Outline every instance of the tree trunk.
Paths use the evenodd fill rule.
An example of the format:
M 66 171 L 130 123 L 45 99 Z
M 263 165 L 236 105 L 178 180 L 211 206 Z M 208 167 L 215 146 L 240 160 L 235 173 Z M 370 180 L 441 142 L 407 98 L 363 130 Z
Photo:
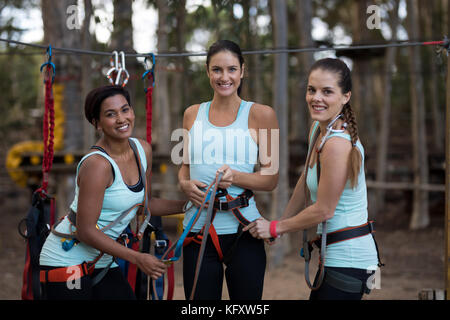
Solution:
M 64 140 L 64 151 L 69 153 L 83 150 L 84 122 L 83 107 L 83 100 L 80 94 L 81 90 L 80 78 L 81 60 L 80 55 L 60 54 L 54 51 L 52 61 L 54 62 L 56 69 L 55 83 L 63 85 L 63 102 L 65 117 Z M 41 2 L 44 34 L 44 44 L 50 44 L 54 47 L 77 48 L 81 47 L 81 32 L 78 28 L 69 29 L 67 23 L 68 15 L 66 11 L 69 6 L 78 4 L 76 0 L 63 0 L 59 1 L 43 0 Z M 58 197 L 57 206 L 58 215 L 64 213 L 69 206 L 73 198 L 74 190 L 74 175 L 68 174 L 59 179 L 56 192 Z
M 169 84 L 167 70 L 167 58 L 161 58 L 156 61 L 156 79 L 154 92 L 155 122 L 156 126 L 153 126 L 157 132 L 156 140 L 158 153 L 168 157 L 170 156 L 171 121 L 171 117 L 169 95 Z M 157 48 L 158 53 L 169 52 L 169 37 L 168 33 L 169 23 L 168 19 L 169 15 L 169 8 L 166 1 L 160 0 L 156 1 L 158 12 L 158 26 L 157 35 L 158 39 Z M 174 165 L 167 165 L 167 171 L 162 173 L 162 183 L 163 189 L 160 196 L 170 199 L 175 199 L 177 192 L 171 187 L 177 184 Z
M 180 57 L 175 60 L 176 66 L 176 70 L 173 74 L 173 80 L 171 84 L 172 92 L 176 92 L 176 94 L 172 95 L 171 107 L 172 111 L 171 115 L 172 123 L 172 128 L 182 128 L 182 117 L 183 111 L 186 106 L 186 86 L 184 85 L 187 81 L 186 72 L 188 68 L 188 62 L 186 57 Z M 186 8 L 185 10 L 186 0 L 180 0 L 175 5 L 177 26 L 176 24 L 176 47 L 178 52 L 182 52 L 185 51 L 186 40 L 186 36 L 185 32 L 186 28 Z
M 426 126 L 424 106 L 422 70 L 420 52 L 420 47 L 410 47 L 410 81 L 412 118 L 413 163 L 414 183 L 416 185 L 428 183 L 428 168 L 426 134 Z M 428 200 L 428 192 L 415 189 L 413 193 L 413 210 L 410 223 L 410 229 L 417 229 L 426 227 L 429 223 Z M 410 0 L 408 4 L 409 39 L 416 42 L 420 37 L 418 27 L 418 9 L 417 0 Z
M 371 68 L 372 70 L 370 56 L 362 54 L 353 56 L 353 70 L 352 74 L 353 80 L 353 85 L 351 105 L 356 115 L 357 123 L 362 124 L 359 128 L 359 135 L 364 144 L 367 149 L 371 149 L 375 143 L 376 139 L 375 121 L 373 100 L 373 92 L 371 84 Z M 370 43 L 373 32 L 369 32 L 369 30 L 366 26 L 366 22 L 367 16 L 366 11 L 369 4 L 369 0 L 361 0 L 359 1 L 354 1 L 352 6 L 353 14 L 352 24 L 353 44 L 365 44 Z
M 273 106 L 276 111 L 280 128 L 279 141 L 279 176 L 278 185 L 273 193 L 272 214 L 273 219 L 279 218 L 282 214 L 287 204 L 289 197 L 288 171 L 289 167 L 288 132 L 288 87 L 287 83 L 288 75 L 288 54 L 283 53 L 274 55 L 274 59 L 273 96 Z M 288 44 L 287 33 L 288 33 L 287 22 L 287 9 L 285 1 L 281 0 L 271 0 L 272 7 L 274 47 L 278 49 L 283 48 L 287 48 Z M 288 244 L 286 237 L 281 243 L 281 247 L 273 249 L 273 262 L 274 266 L 281 264 Z
M 251 82 L 251 97 L 253 101 L 261 102 L 263 98 L 263 76 L 261 64 L 262 64 L 261 55 L 253 54 L 248 57 L 249 60 L 251 60 L 251 67 L 247 73 Z M 248 43 L 250 47 L 247 49 L 254 50 L 259 48 L 259 39 L 257 29 L 257 14 L 249 17 L 250 30 L 251 36 Z M 251 5 L 250 8 L 253 7 L 257 8 L 257 0 L 250 0 Z
M 84 0 L 85 16 L 81 32 L 82 32 L 82 48 L 86 50 L 92 50 L 92 42 L 95 41 L 89 31 L 90 21 L 93 14 L 93 8 L 91 0 Z M 92 88 L 92 76 L 91 78 L 92 71 L 91 64 L 92 58 L 87 55 L 82 55 L 81 58 L 82 63 L 81 74 L 82 79 L 81 88 L 81 96 L 84 98 Z M 83 145 L 83 149 L 86 150 L 95 143 L 95 128 L 87 121 L 83 121 L 84 127 Z
M 439 75 L 436 63 L 436 57 L 433 53 L 432 59 L 429 60 L 430 68 L 430 80 L 429 84 L 430 94 L 430 103 L 433 127 L 433 145 L 435 152 L 443 153 L 445 149 L 444 123 L 443 119 L 444 119 L 443 113 L 444 109 L 440 107 L 439 98 L 439 87 L 438 82 Z M 425 38 L 432 39 L 434 35 L 442 34 L 441 30 L 433 18 L 440 5 L 440 1 L 433 1 L 431 5 L 429 4 L 424 7 L 427 12 L 424 16 L 425 24 Z
M 297 140 L 299 139 L 305 142 L 308 142 L 309 124 L 310 122 L 305 97 L 306 93 L 307 77 L 309 69 L 314 62 L 313 52 L 298 53 L 299 60 L 301 63 L 301 70 L 299 73 L 298 86 L 296 86 L 294 94 L 298 97 L 295 99 L 296 103 L 292 111 L 292 117 L 291 137 Z M 313 12 L 311 0 L 297 0 L 297 12 L 296 16 L 297 20 L 297 29 L 299 32 L 300 38 L 299 43 L 301 48 L 311 48 L 314 44 L 312 37 L 312 20 Z
M 55 52 L 53 60 L 56 66 L 56 81 L 64 83 L 64 103 L 66 119 L 65 142 L 65 151 L 72 151 L 83 150 L 83 140 L 79 138 L 83 136 L 83 124 L 84 118 L 82 108 L 79 107 L 82 105 L 79 71 L 81 66 L 81 59 L 79 55 L 59 55 Z M 78 48 L 81 46 L 81 34 L 79 29 L 68 29 L 66 24 L 68 16 L 66 12 L 67 8 L 72 5 L 77 5 L 77 0 L 63 0 L 59 1 L 41 0 L 44 31 L 44 43 L 49 44 L 55 47 Z
M 380 123 L 378 135 L 378 140 L 376 160 L 376 181 L 381 182 L 386 182 L 387 155 L 388 153 L 390 131 L 391 115 L 391 103 L 392 81 L 392 72 L 397 50 L 395 47 L 387 48 L 387 51 L 384 68 L 384 96 L 380 118 Z M 391 41 L 394 42 L 397 40 L 398 14 L 399 2 L 395 2 L 394 9 L 390 18 L 390 24 L 392 32 L 392 36 Z M 371 210 L 371 218 L 375 218 L 375 216 L 384 205 L 385 190 L 380 189 L 376 191 L 376 199 L 375 204 L 370 206 L 375 210 Z
M 132 2 L 125 0 L 113 0 L 114 10 L 113 31 L 111 37 L 110 47 L 112 50 L 128 52 L 134 52 L 133 43 L 132 9 Z M 136 75 L 138 68 L 138 66 L 136 58 L 129 58 L 125 57 L 126 62 L 125 67 L 129 73 L 130 77 Z M 138 93 L 136 91 L 136 82 L 130 79 L 128 82 L 126 87 L 130 94 L 132 103 L 133 105 L 136 100 L 136 95 L 140 94 L 144 95 L 143 90 Z M 141 89 L 142 85 L 137 88 Z M 138 106 L 132 105 L 136 108 Z

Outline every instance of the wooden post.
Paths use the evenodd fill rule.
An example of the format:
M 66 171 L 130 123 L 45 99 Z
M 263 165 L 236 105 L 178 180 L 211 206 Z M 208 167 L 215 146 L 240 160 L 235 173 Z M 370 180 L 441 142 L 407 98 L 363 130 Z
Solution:
M 446 186 L 445 197 L 445 206 L 446 210 L 445 217 L 445 279 L 446 299 L 450 301 L 450 220 L 450 176 L 450 77 L 450 59 L 447 55 L 447 68 L 446 91 L 446 120 L 445 141 L 446 163 L 445 169 L 446 173 L 446 178 L 445 182 Z

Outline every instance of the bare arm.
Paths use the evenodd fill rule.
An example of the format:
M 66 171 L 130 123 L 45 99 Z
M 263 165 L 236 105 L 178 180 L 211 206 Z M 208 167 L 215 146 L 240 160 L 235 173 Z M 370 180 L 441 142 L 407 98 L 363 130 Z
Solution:
M 271 191 L 276 187 L 278 182 L 279 150 L 279 138 L 278 140 L 279 128 L 276 114 L 272 108 L 266 105 L 254 104 L 250 110 L 249 121 L 249 129 L 253 138 L 258 145 L 259 151 L 259 160 L 260 170 L 250 173 L 242 172 L 230 169 L 228 166 L 223 166 L 224 175 L 220 187 L 228 187 L 232 184 L 247 189 L 262 191 Z
M 279 220 L 283 220 L 299 213 L 306 205 L 305 192 L 306 183 L 305 178 L 305 171 L 304 169 L 295 187 L 292 195 L 282 216 Z M 312 130 L 314 126 L 314 122 L 310 128 L 308 138 L 309 143 L 311 139 Z M 311 148 L 314 146 L 310 146 Z M 309 164 L 304 164 L 307 165 Z
M 321 154 L 321 173 L 317 196 L 317 201 L 292 217 L 279 221 L 276 228 L 277 234 L 281 234 L 309 228 L 333 217 L 337 204 L 346 184 L 347 176 L 348 164 L 351 147 L 347 140 L 336 138 L 331 138 L 325 145 Z M 264 238 L 270 237 L 269 226 L 269 221 L 261 219 L 255 222 L 248 228 L 252 234 L 257 237 Z
M 124 246 L 115 241 L 95 227 L 101 212 L 105 190 L 112 181 L 111 167 L 108 161 L 101 156 L 93 155 L 84 161 L 80 168 L 78 178 L 79 189 L 76 226 L 78 240 L 100 251 L 125 260 L 137 265 L 141 270 L 155 279 L 161 276 L 166 270 L 166 266 L 153 256 L 135 251 Z
M 205 195 L 205 193 L 199 188 L 204 188 L 208 186 L 201 181 L 195 180 L 190 180 L 189 155 L 189 151 L 188 147 L 189 143 L 189 135 L 187 134 L 193 125 L 199 108 L 199 104 L 188 107 L 186 110 L 183 117 L 183 127 L 184 131 L 183 144 L 183 162 L 178 173 L 178 176 L 180 188 L 187 196 L 192 203 L 196 206 L 200 206 Z
M 291 217 L 299 212 L 305 205 L 305 181 L 304 172 L 303 172 L 298 181 L 295 187 L 292 195 L 288 203 L 280 220 L 283 220 L 288 218 Z

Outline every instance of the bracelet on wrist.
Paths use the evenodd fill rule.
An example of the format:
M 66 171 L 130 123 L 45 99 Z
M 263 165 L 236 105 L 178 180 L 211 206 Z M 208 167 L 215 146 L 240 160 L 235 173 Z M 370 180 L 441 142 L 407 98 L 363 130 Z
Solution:
M 270 235 L 274 238 L 278 238 L 281 236 L 277 234 L 276 229 L 276 225 L 277 225 L 279 221 L 278 220 L 274 220 L 270 222 L 270 228 L 269 226 Z

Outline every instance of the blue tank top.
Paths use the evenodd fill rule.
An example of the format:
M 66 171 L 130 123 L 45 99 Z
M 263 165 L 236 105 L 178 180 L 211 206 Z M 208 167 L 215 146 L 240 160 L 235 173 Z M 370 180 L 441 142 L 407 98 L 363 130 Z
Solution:
M 222 127 L 215 126 L 209 122 L 209 112 L 212 101 L 202 103 L 199 108 L 195 122 L 189 132 L 189 141 L 190 179 L 194 180 L 198 180 L 208 185 L 215 179 L 216 172 L 222 165 L 227 164 L 233 169 L 241 172 L 245 172 L 249 173 L 254 172 L 254 168 L 258 160 L 258 146 L 253 139 L 250 134 L 248 126 L 248 119 L 251 107 L 253 103 L 242 100 L 235 121 L 228 126 Z M 239 224 L 237 220 L 233 215 L 231 211 L 218 211 L 213 222 L 217 234 L 231 234 L 236 233 Z M 247 220 L 252 221 L 261 216 L 252 197 L 249 202 L 249 206 L 239 210 Z M 203 210 L 196 224 L 193 226 L 192 231 L 198 231 L 204 226 L 206 218 L 206 210 Z M 227 190 L 232 197 L 236 197 L 244 191 L 244 189 L 235 185 L 231 185 Z M 197 210 L 196 206 L 186 212 L 183 223 L 184 229 Z
M 119 168 L 113 159 L 105 153 L 100 151 L 94 151 L 84 156 L 80 161 L 77 167 L 75 182 L 75 194 L 74 199 L 70 207 L 74 212 L 77 212 L 78 197 L 79 189 L 77 182 L 78 171 L 80 166 L 83 161 L 94 154 L 102 156 L 110 162 L 114 171 L 114 181 L 105 191 L 104 198 L 100 215 L 97 224 L 100 229 L 104 227 L 116 219 L 122 212 L 143 201 L 144 197 L 144 189 L 138 192 L 132 191 L 124 182 Z M 61 238 L 50 232 L 43 246 L 40 257 L 40 264 L 44 266 L 51 266 L 60 267 L 76 265 L 93 260 L 101 253 L 96 249 L 81 242 L 67 251 L 62 249 Z M 115 240 L 128 225 L 136 213 L 137 209 L 133 209 L 122 221 L 104 233 Z M 138 139 L 132 138 L 136 145 L 142 165 L 145 171 L 147 167 L 147 162 L 145 152 Z M 63 233 L 70 233 L 70 223 L 66 216 L 56 228 L 56 231 Z M 113 257 L 105 253 L 102 258 L 96 263 L 95 268 L 105 268 L 111 261 Z M 112 267 L 118 266 L 114 263 Z M 75 226 L 72 231 L 76 231 Z
M 367 201 L 367 189 L 365 180 L 364 165 L 364 149 L 359 139 L 356 145 L 362 156 L 362 163 L 358 178 L 358 185 L 353 189 L 348 181 L 339 200 L 333 217 L 327 221 L 327 232 L 329 233 L 343 228 L 360 225 L 366 223 L 368 218 Z M 376 249 L 373 237 L 371 234 L 365 236 L 349 240 L 344 241 L 327 246 L 325 261 L 325 266 L 334 267 L 343 267 L 376 270 L 378 262 Z M 308 170 L 307 181 L 307 185 L 310 192 L 312 202 L 316 202 L 318 185 L 317 176 L 317 167 L 315 163 L 314 166 Z M 331 133 L 327 139 L 334 137 L 339 137 L 351 141 L 350 135 L 345 133 Z M 318 122 L 316 122 L 312 131 L 311 140 L 318 126 Z M 320 223 L 317 231 L 318 235 L 322 233 L 322 227 Z

